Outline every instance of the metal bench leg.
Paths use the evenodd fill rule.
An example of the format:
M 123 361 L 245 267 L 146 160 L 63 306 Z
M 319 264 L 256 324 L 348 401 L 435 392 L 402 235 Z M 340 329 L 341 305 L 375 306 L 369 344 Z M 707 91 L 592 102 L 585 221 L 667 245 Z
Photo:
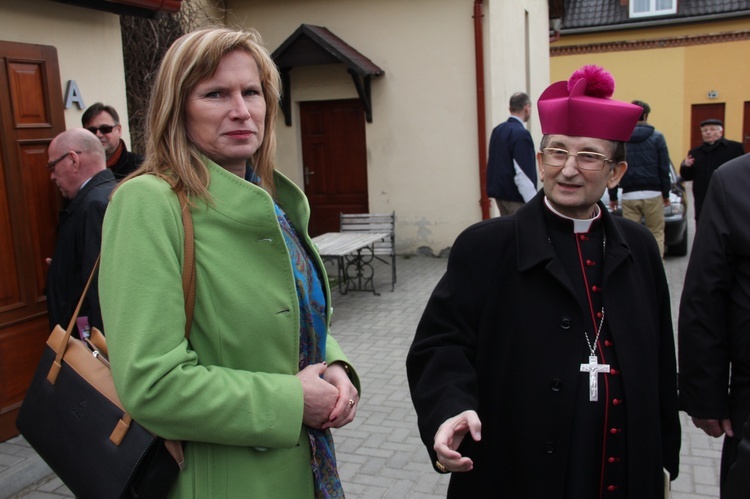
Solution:
M 349 291 L 370 291 L 375 295 L 379 295 L 375 288 L 374 277 L 374 268 L 372 264 L 374 257 L 374 253 L 372 248 L 361 248 L 356 254 L 344 256 L 343 272 L 346 283 L 344 294 Z M 363 250 L 369 251 L 369 253 L 363 254 Z
M 337 264 L 338 286 L 340 294 L 347 294 L 348 283 L 346 274 L 344 266 L 344 257 L 340 256 L 336 258 Z
M 394 254 L 392 257 L 392 293 L 395 289 L 396 277 L 397 276 L 396 267 L 396 257 Z

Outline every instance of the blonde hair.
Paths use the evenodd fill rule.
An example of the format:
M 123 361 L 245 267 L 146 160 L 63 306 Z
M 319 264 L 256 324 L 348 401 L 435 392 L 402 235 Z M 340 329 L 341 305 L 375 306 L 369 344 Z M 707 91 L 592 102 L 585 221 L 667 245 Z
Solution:
M 153 87 L 147 118 L 147 139 L 145 161 L 136 174 L 148 173 L 157 175 L 167 180 L 176 192 L 211 200 L 208 190 L 209 172 L 203 162 L 203 154 L 188 138 L 185 123 L 186 119 L 185 106 L 187 97 L 195 86 L 211 77 L 215 72 L 224 56 L 235 51 L 245 51 L 256 61 L 266 106 L 265 132 L 261 145 L 249 160 L 261 181 L 261 186 L 273 196 L 276 147 L 275 120 L 278 112 L 281 84 L 279 72 L 257 32 L 222 28 L 206 28 L 183 35 L 170 46 L 163 59 Z

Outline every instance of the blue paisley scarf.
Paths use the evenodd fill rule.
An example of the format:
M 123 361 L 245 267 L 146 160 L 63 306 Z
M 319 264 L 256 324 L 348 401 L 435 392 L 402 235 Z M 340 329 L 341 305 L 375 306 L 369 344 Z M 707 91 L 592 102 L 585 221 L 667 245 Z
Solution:
M 300 338 L 299 369 L 325 360 L 327 331 L 325 295 L 318 272 L 295 230 L 280 207 L 274 202 L 277 217 L 291 259 L 300 307 Z M 311 449 L 311 461 L 316 499 L 336 499 L 345 497 L 337 469 L 333 439 L 330 429 L 324 431 L 308 427 L 308 433 Z M 259 179 L 248 166 L 246 179 L 258 185 Z

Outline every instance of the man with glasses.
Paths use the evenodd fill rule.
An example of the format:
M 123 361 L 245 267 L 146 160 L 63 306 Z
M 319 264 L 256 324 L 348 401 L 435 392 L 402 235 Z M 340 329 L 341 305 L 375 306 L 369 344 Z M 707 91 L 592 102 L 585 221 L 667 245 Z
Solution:
M 712 175 L 717 168 L 728 161 L 744 154 L 744 150 L 741 143 L 725 139 L 723 135 L 723 122 L 718 119 L 708 119 L 701 122 L 700 126 L 703 144 L 690 150 L 687 156 L 681 164 L 680 175 L 684 180 L 693 181 L 694 211 L 696 222 L 699 217 Z
M 124 178 L 139 167 L 144 160 L 141 156 L 128 151 L 122 138 L 122 127 L 119 120 L 119 116 L 114 107 L 97 102 L 88 108 L 82 116 L 82 125 L 98 137 L 104 147 L 107 160 L 106 165 L 114 174 L 118 182 Z
M 653 499 L 663 497 L 667 470 L 674 479 L 678 472 L 680 429 L 677 405 L 676 366 L 669 293 L 660 253 L 651 232 L 638 223 L 611 215 L 599 201 L 606 188 L 615 186 L 627 169 L 625 146 L 641 114 L 641 107 L 611 99 L 614 78 L 600 67 L 587 66 L 575 72 L 569 81 L 552 84 L 539 98 L 538 109 L 543 136 L 536 163 L 544 189 L 513 215 L 478 223 L 461 233 L 451 250 L 447 270 L 430 297 L 407 357 L 407 373 L 420 431 L 436 472 L 452 474 L 447 497 L 486 497 L 490 490 L 494 496 L 572 499 L 602 497 Z
M 57 323 L 66 328 L 100 252 L 102 223 L 110 195 L 116 185 L 114 174 L 105 167 L 105 153 L 100 141 L 88 131 L 82 128 L 69 130 L 58 135 L 50 144 L 48 149 L 49 161 L 47 165 L 51 180 L 58 186 L 64 198 L 69 200 L 60 215 L 57 241 L 54 255 L 46 260 L 49 265 L 46 288 L 48 315 L 51 330 Z M 85 299 L 79 317 L 83 318 L 80 330 L 85 329 L 86 324 L 104 331 L 100 312 L 97 282 L 94 278 Z

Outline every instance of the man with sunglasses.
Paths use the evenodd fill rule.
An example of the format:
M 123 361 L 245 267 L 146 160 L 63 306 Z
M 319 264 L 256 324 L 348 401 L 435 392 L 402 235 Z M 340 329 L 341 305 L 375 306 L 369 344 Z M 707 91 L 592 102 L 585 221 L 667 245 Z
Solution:
M 142 156 L 129 152 L 122 138 L 122 128 L 117 111 L 111 106 L 98 102 L 87 108 L 82 117 L 82 126 L 98 137 L 104 147 L 106 155 L 106 165 L 114 174 L 118 182 L 124 178 L 139 167 L 143 161 Z
M 552 84 L 539 98 L 538 111 L 544 136 L 536 159 L 543 189 L 513 215 L 478 223 L 461 233 L 451 250 L 447 270 L 430 297 L 407 357 L 407 373 L 421 436 L 437 472 L 452 474 L 447 497 L 522 497 L 568 499 L 611 497 L 634 499 L 663 498 L 667 468 L 673 479 L 678 473 L 680 428 L 677 405 L 676 365 L 669 292 L 659 249 L 651 233 L 638 223 L 611 215 L 599 200 L 607 187 L 615 187 L 627 168 L 624 148 L 641 114 L 641 107 L 611 99 L 614 78 L 600 67 L 587 66 L 575 72 L 569 81 Z
M 49 265 L 46 288 L 48 315 L 51 330 L 57 323 L 66 328 L 100 252 L 103 219 L 110 195 L 116 185 L 114 174 L 105 167 L 105 153 L 100 141 L 88 131 L 82 128 L 65 131 L 52 140 L 48 149 L 49 161 L 47 165 L 51 180 L 58 186 L 64 198 L 68 201 L 60 214 L 58 237 L 54 254 L 51 259 L 46 259 Z M 78 317 L 87 318 L 89 327 L 96 327 L 104 332 L 100 311 L 97 282 L 94 278 L 85 299 Z

